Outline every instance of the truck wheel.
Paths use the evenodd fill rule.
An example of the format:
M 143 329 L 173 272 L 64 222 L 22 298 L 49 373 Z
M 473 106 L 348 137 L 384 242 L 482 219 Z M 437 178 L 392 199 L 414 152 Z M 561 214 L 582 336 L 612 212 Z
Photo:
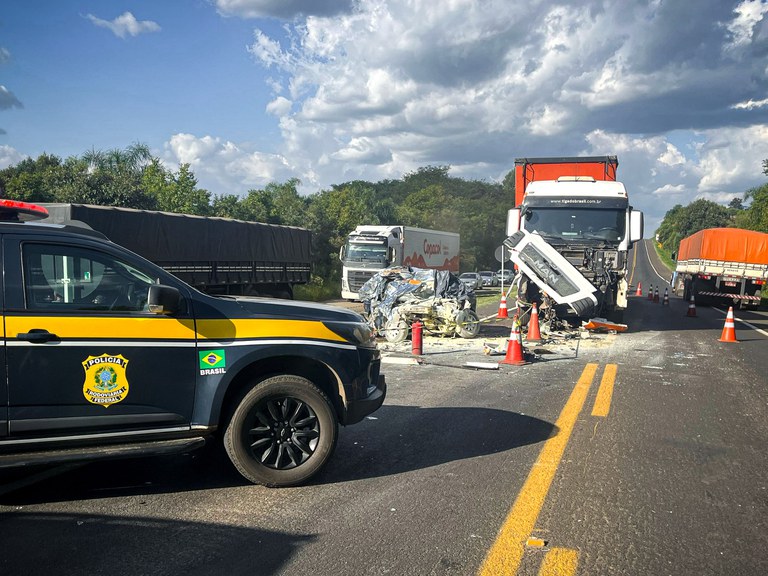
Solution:
M 475 312 L 470 309 L 463 309 L 456 316 L 456 324 L 457 322 L 456 330 L 457 334 L 463 338 L 473 338 L 477 336 L 480 327 L 479 320 Z
M 230 459 L 239 472 L 251 482 L 272 487 L 294 486 L 304 482 L 321 470 L 332 454 L 336 444 L 338 432 L 338 420 L 330 401 L 325 394 L 307 379 L 293 375 L 278 375 L 254 384 L 238 404 L 227 426 L 224 436 L 224 445 Z

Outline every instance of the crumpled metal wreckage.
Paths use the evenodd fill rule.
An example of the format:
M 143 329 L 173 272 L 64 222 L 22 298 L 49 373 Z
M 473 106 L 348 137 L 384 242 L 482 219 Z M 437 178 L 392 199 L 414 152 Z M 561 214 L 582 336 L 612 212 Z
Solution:
M 459 336 L 465 338 L 474 338 L 479 333 L 479 320 L 475 311 L 476 297 L 456 276 L 448 271 L 405 267 L 392 267 L 380 271 L 360 288 L 359 294 L 364 306 L 364 314 L 377 335 L 381 335 L 391 342 L 401 342 L 407 339 L 411 324 L 417 320 L 423 323 L 425 332 L 442 336 Z

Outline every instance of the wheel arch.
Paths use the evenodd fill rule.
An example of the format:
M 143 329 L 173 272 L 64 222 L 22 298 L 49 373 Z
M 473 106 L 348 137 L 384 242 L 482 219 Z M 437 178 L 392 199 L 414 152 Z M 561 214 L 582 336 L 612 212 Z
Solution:
M 328 364 L 317 359 L 296 355 L 281 355 L 256 360 L 243 367 L 230 382 L 225 391 L 218 414 L 218 426 L 219 430 L 223 429 L 229 421 L 239 401 L 251 388 L 255 381 L 261 381 L 274 375 L 293 375 L 306 378 L 321 390 L 329 399 L 337 419 L 341 423 L 344 419 L 346 400 L 344 388 L 337 372 Z

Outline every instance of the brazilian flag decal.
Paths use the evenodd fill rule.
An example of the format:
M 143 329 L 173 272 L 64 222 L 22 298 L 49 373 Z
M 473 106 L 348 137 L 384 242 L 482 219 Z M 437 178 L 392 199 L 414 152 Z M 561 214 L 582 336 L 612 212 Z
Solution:
M 200 369 L 225 368 L 226 366 L 225 353 L 225 349 L 220 349 L 216 350 L 199 351 L 199 365 Z

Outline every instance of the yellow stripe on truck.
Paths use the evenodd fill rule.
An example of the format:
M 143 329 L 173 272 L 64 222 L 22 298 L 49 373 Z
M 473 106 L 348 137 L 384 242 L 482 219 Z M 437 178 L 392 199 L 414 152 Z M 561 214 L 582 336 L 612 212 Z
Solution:
M 8 335 L 14 337 L 20 333 L 26 333 L 34 329 L 44 329 L 64 339 L 82 339 L 107 338 L 111 340 L 126 339 L 165 340 L 172 339 L 195 340 L 194 321 L 161 317 L 131 318 L 78 316 L 74 317 L 42 316 L 6 316 L 6 327 Z
M 199 319 L 198 324 L 198 335 L 201 340 L 222 340 L 252 338 L 303 338 L 327 340 L 345 342 L 344 338 L 327 328 L 322 322 L 314 321 L 290 320 L 256 319 Z
M 5 316 L 7 334 L 13 337 L 20 333 L 26 333 L 34 329 L 45 329 L 63 339 L 89 339 L 105 337 L 111 340 L 128 339 L 157 340 L 224 340 L 270 338 L 300 338 L 344 342 L 344 338 L 332 331 L 321 322 L 315 321 L 260 319 L 202 319 L 197 321 L 197 333 L 193 321 L 162 317 L 137 317 L 133 318 L 103 317 Z

